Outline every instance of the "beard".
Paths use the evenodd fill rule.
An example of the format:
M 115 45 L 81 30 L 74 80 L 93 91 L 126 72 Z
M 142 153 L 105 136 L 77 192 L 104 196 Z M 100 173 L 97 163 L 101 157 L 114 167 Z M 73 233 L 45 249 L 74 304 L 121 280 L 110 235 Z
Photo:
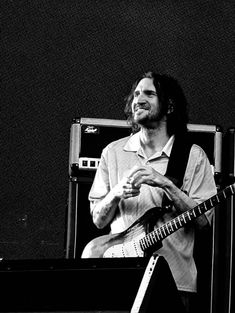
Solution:
M 138 124 L 147 128 L 154 128 L 156 123 L 161 121 L 165 114 L 164 114 L 162 109 L 158 108 L 159 109 L 155 111 L 151 111 L 151 108 L 140 108 L 134 112 L 133 115 L 133 121 L 137 124 Z

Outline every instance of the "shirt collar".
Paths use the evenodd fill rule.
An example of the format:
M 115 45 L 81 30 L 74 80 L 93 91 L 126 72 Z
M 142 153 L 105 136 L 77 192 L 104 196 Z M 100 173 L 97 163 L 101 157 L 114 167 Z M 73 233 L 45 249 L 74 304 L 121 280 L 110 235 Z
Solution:
M 162 151 L 162 153 L 165 153 L 169 158 L 171 153 L 171 152 L 175 138 L 175 137 L 176 136 L 172 135 L 167 142 Z
M 136 132 L 138 133 L 133 134 L 129 139 L 125 145 L 124 148 L 125 151 L 131 151 L 136 152 L 140 150 L 141 149 L 140 140 L 140 132 Z M 166 156 L 170 157 L 171 152 L 172 148 L 175 138 L 175 137 L 176 136 L 172 135 L 167 142 L 163 148 L 161 154 L 165 154 Z

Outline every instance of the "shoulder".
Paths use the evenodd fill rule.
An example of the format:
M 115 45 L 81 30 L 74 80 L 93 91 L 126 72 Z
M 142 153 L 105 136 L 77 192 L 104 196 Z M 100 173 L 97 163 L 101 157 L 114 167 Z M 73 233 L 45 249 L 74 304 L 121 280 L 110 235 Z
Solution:
M 200 172 L 201 170 L 206 171 L 213 172 L 213 166 L 210 162 L 208 157 L 204 149 L 200 146 L 196 144 L 193 144 L 190 151 L 188 163 L 189 168 L 194 168 L 195 173 L 196 172 Z
M 190 157 L 192 157 L 198 159 L 198 161 L 202 159 L 207 159 L 207 155 L 203 148 L 200 146 L 196 144 L 192 144 L 190 151 Z

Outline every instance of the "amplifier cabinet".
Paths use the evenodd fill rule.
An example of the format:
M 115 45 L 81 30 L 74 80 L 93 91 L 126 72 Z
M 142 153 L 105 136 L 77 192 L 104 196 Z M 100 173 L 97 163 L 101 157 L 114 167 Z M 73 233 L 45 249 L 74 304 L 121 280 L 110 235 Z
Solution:
M 70 136 L 69 159 L 69 174 L 72 175 L 72 170 L 79 166 L 79 170 L 96 170 L 102 150 L 110 142 L 131 134 L 131 128 L 125 120 L 104 119 L 90 118 L 76 118 L 71 125 Z M 216 176 L 221 174 L 222 140 L 222 132 L 220 127 L 216 125 L 188 124 L 188 128 L 191 139 L 197 144 L 198 144 L 204 149 L 207 154 Z
M 91 239 L 109 232 L 109 227 L 99 231 L 94 225 L 89 214 L 89 208 L 88 195 L 99 161 L 102 150 L 106 145 L 112 141 L 131 134 L 131 129 L 127 122 L 123 120 L 100 119 L 88 118 L 80 118 L 73 121 L 70 132 L 69 161 L 69 188 L 68 203 L 67 226 L 65 254 L 67 258 L 75 258 L 80 257 L 82 251 L 85 246 Z
M 211 313 L 229 313 L 234 312 L 234 288 L 234 269 L 235 265 L 234 261 L 235 255 L 235 247 L 234 243 L 235 237 L 235 232 L 234 228 L 235 218 L 234 212 L 235 206 L 235 197 L 233 196 L 227 200 L 222 209 L 217 212 L 217 216 L 214 237 L 214 260 L 213 273 Z M 235 128 L 231 127 L 225 132 L 223 140 L 223 160 L 222 165 L 223 173 L 222 177 L 223 187 L 235 183 Z

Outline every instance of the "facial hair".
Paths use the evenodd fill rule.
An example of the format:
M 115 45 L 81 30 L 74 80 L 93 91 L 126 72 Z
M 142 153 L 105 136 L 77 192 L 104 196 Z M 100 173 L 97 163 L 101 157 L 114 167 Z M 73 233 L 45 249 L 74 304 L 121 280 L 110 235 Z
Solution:
M 154 124 L 160 122 L 163 118 L 165 114 L 163 111 L 162 106 L 158 107 L 156 111 L 152 111 L 150 105 L 145 104 L 143 105 L 135 105 L 138 107 L 142 110 L 146 110 L 145 111 L 138 114 L 138 110 L 133 113 L 133 118 L 134 122 L 138 124 L 147 128 L 154 128 Z

